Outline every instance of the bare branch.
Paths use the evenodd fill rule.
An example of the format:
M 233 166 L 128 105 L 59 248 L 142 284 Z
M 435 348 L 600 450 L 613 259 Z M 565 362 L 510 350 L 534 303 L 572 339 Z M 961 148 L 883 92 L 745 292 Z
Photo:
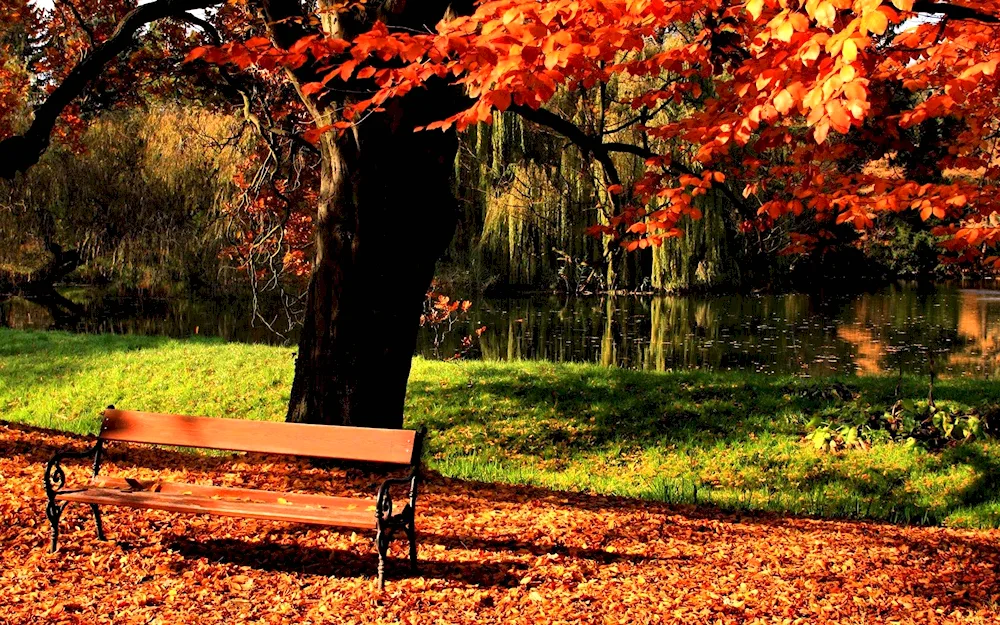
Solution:
M 591 154 L 605 168 L 610 184 L 621 184 L 616 168 L 610 156 L 611 153 L 625 153 L 646 159 L 659 155 L 645 147 L 627 143 L 613 142 L 607 143 L 589 135 L 572 122 L 546 109 L 532 109 L 526 106 L 515 105 L 509 109 L 529 121 L 548 127 L 564 136 L 578 146 L 587 154 Z M 727 184 L 715 182 L 713 186 L 718 187 L 732 204 L 743 212 L 747 210 L 745 203 Z M 669 168 L 679 174 L 694 175 L 694 171 L 682 163 L 673 160 Z
M 208 21 L 186 12 L 183 12 L 171 17 L 180 21 L 185 22 L 197 27 L 203 31 L 205 35 L 209 38 L 213 45 L 218 46 L 222 45 L 222 39 L 217 28 Z

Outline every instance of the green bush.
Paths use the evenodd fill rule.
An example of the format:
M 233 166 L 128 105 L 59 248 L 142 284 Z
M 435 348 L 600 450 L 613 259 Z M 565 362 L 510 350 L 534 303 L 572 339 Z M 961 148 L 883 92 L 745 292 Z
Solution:
M 986 436 L 989 429 L 986 425 L 993 419 L 984 419 L 982 412 L 991 415 L 998 412 L 998 407 L 988 407 L 983 411 L 934 402 L 902 399 L 887 409 L 863 405 L 853 401 L 829 408 L 815 415 L 807 425 L 809 432 L 807 438 L 819 449 L 831 451 L 848 448 L 868 449 L 874 443 L 891 441 L 912 445 L 919 445 L 929 450 L 939 450 Z

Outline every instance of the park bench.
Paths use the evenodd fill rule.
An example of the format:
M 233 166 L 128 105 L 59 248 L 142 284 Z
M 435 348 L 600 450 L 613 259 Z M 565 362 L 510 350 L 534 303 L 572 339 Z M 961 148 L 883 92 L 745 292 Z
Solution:
M 105 540 L 99 506 L 108 505 L 199 514 L 207 514 L 374 530 L 378 562 L 378 588 L 384 588 L 385 562 L 390 541 L 398 529 L 408 538 L 410 566 L 416 571 L 417 554 L 414 518 L 419 477 L 419 464 L 424 430 L 398 430 L 209 418 L 117 410 L 111 407 L 104 411 L 100 433 L 94 447 L 85 451 L 57 452 L 45 467 L 46 515 L 51 525 L 51 552 L 58 547 L 59 520 L 64 509 L 71 502 L 89 504 L 94 515 L 98 539 Z M 384 480 L 373 498 L 351 498 L 170 482 L 134 480 L 99 475 L 104 447 L 110 441 L 296 456 L 346 461 L 409 466 L 409 476 Z M 68 458 L 93 458 L 93 479 L 82 488 L 69 488 L 61 462 Z M 408 498 L 402 509 L 394 513 L 391 487 L 408 487 Z

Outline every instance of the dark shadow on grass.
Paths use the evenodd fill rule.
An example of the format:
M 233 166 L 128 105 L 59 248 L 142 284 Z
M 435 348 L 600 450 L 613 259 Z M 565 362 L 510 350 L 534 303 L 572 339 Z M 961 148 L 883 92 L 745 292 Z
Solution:
M 469 386 L 442 386 L 431 381 L 411 380 L 408 394 L 432 405 L 464 405 L 483 393 L 504 400 L 496 410 L 452 410 L 420 419 L 434 432 L 471 425 L 477 432 L 475 443 L 505 449 L 517 454 L 559 456 L 567 452 L 585 454 L 621 446 L 656 447 L 673 444 L 703 448 L 743 442 L 750 434 L 803 435 L 808 418 L 827 407 L 840 406 L 860 396 L 862 402 L 887 408 L 895 402 L 895 377 L 865 379 L 833 378 L 822 380 L 802 380 L 784 376 L 768 377 L 693 371 L 661 373 L 616 369 L 568 369 L 556 375 L 536 374 L 484 363 L 469 371 Z M 974 395 L 977 386 L 949 380 L 938 384 L 937 397 L 980 405 L 983 397 Z M 530 424 L 518 434 L 503 426 L 505 420 L 518 419 L 530 414 L 545 422 Z M 918 379 L 905 378 L 903 396 L 918 398 L 927 396 Z M 780 418 L 784 414 L 803 415 L 802 419 L 788 420 Z
M 674 444 L 703 447 L 742 442 L 751 434 L 802 435 L 807 418 L 825 408 L 841 405 L 860 394 L 862 402 L 887 408 L 895 402 L 896 379 L 890 376 L 869 379 L 833 378 L 822 380 L 800 380 L 785 376 L 767 377 L 693 371 L 661 373 L 616 369 L 568 369 L 556 375 L 537 374 L 483 363 L 469 372 L 469 386 L 442 386 L 431 381 L 411 380 L 408 394 L 432 405 L 461 405 L 481 394 L 504 399 L 497 411 L 455 410 L 421 419 L 433 431 L 465 426 L 483 427 L 481 442 L 522 454 L 562 452 L 588 453 L 620 445 L 655 446 Z M 980 386 L 959 379 L 939 383 L 935 394 L 942 400 L 952 400 L 975 406 L 984 402 Z M 548 422 L 530 426 L 522 435 L 489 431 L 501 429 L 504 421 L 530 414 Z M 919 399 L 928 393 L 918 378 L 905 378 L 902 395 Z M 790 422 L 777 417 L 787 413 L 804 415 L 802 422 Z
M 3 330 L 0 334 L 0 360 L 16 359 L 15 365 L 4 368 L 4 380 L 12 389 L 27 388 L 37 385 L 39 380 L 65 376 L 80 371 L 84 365 L 91 365 L 80 361 L 96 355 L 105 355 L 115 352 L 157 348 L 172 340 L 166 337 L 127 335 L 91 335 L 52 331 L 13 331 Z M 96 411 L 104 406 L 95 406 Z
M 465 395 L 488 393 L 505 400 L 504 412 L 516 416 L 529 413 L 540 414 L 579 433 L 568 441 L 563 428 L 540 425 L 523 436 L 511 436 L 487 442 L 516 453 L 535 453 L 546 448 L 562 449 L 572 445 L 574 452 L 586 452 L 624 443 L 644 445 L 697 440 L 709 443 L 740 441 L 751 431 L 780 430 L 784 424 L 761 417 L 779 409 L 798 408 L 815 403 L 809 398 L 786 400 L 780 380 L 762 387 L 710 374 L 655 374 L 618 369 L 573 371 L 556 377 L 535 377 L 512 372 L 510 368 L 479 366 L 471 376 L 474 386 L 470 389 L 443 388 L 430 382 L 411 381 L 409 394 L 421 396 L 432 404 L 461 403 Z M 425 420 L 428 427 L 442 429 L 481 424 L 502 424 L 497 415 L 468 411 Z
M 975 480 L 962 490 L 957 499 L 956 504 L 967 506 L 975 506 L 995 499 L 1000 488 L 1000 462 L 997 458 L 986 455 L 980 448 L 968 445 L 960 445 L 944 452 L 941 459 L 943 464 L 966 464 L 973 468 L 976 474 Z
M 339 577 L 374 577 L 377 565 L 377 557 L 373 546 L 370 554 L 316 547 L 271 543 L 252 543 L 235 539 L 193 539 L 178 537 L 165 542 L 165 546 L 175 550 L 188 559 L 204 558 L 212 562 L 245 566 L 260 570 Z M 404 553 L 400 543 L 394 543 L 386 563 L 386 577 L 388 581 L 417 577 L 444 579 L 479 586 L 516 587 L 528 564 L 514 560 L 495 562 L 461 560 L 445 561 L 420 559 L 417 573 L 411 572 L 408 561 L 404 558 L 392 556 L 392 551 Z

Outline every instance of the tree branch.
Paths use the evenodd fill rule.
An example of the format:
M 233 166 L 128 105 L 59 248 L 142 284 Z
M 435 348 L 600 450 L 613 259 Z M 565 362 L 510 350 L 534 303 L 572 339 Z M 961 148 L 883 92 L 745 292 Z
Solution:
M 934 2 L 933 0 L 917 0 L 912 7 L 913 12 L 922 13 L 939 14 L 952 19 L 979 21 L 985 23 L 1000 23 L 1000 18 L 994 15 L 988 13 L 984 13 L 972 7 Z
M 67 6 L 74 17 L 79 27 L 84 31 L 92 45 L 96 44 L 96 39 L 94 31 L 87 23 L 76 7 L 72 0 L 57 0 L 59 4 Z
M 200 28 L 211 41 L 214 46 L 222 46 L 222 39 L 217 28 L 208 21 L 186 12 L 182 12 L 170 17 Z
M 169 17 L 185 14 L 189 10 L 205 8 L 219 4 L 222 0 L 155 0 L 137 7 L 124 16 L 108 39 L 93 47 L 88 56 L 75 66 L 65 78 L 34 111 L 34 118 L 28 130 L 22 135 L 16 135 L 0 141 L 0 177 L 11 179 L 16 173 L 25 171 L 38 162 L 49 145 L 51 133 L 60 115 L 71 102 L 82 93 L 89 83 L 101 74 L 107 64 L 134 44 L 134 38 L 137 32 L 148 23 Z
M 614 164 L 610 157 L 611 153 L 625 153 L 646 159 L 660 155 L 645 147 L 623 142 L 603 142 L 598 138 L 592 137 L 570 121 L 546 109 L 534 109 L 521 105 L 513 105 L 509 110 L 534 123 L 545 126 L 561 134 L 577 145 L 586 153 L 593 154 L 595 159 L 605 167 L 606 171 L 610 168 L 609 180 L 611 184 L 621 184 Z M 718 187 L 732 204 L 743 212 L 747 210 L 744 202 L 728 185 L 714 182 L 713 186 Z M 671 160 L 670 168 L 679 174 L 695 175 L 694 171 L 682 163 Z

